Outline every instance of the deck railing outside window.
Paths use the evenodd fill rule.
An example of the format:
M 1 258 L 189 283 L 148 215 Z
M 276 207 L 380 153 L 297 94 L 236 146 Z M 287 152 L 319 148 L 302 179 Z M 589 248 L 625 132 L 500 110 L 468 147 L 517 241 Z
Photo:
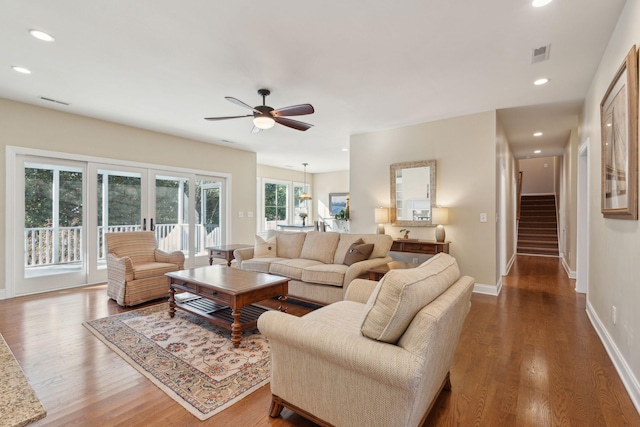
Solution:
M 24 246 L 26 248 L 24 258 L 25 267 L 31 267 L 83 262 L 83 242 L 82 227 L 45 227 L 41 228 L 26 228 Z M 155 233 L 159 249 L 166 251 L 179 250 L 176 248 L 184 248 L 186 254 L 188 246 L 188 224 L 157 224 Z M 221 245 L 221 232 L 219 227 L 199 224 L 195 228 L 196 235 L 195 244 L 195 250 L 197 254 L 205 252 L 205 248 L 209 246 Z M 141 231 L 141 225 L 121 225 L 119 226 L 98 227 L 98 261 L 104 261 L 106 257 L 106 244 L 104 236 L 108 232 L 118 232 Z

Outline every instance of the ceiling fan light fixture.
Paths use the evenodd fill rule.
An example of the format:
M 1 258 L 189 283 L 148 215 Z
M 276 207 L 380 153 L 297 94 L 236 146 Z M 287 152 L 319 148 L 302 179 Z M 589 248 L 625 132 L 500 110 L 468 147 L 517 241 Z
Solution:
M 265 115 L 259 115 L 255 117 L 254 116 L 253 122 L 256 127 L 264 130 L 272 128 L 275 124 L 275 122 L 273 118 Z

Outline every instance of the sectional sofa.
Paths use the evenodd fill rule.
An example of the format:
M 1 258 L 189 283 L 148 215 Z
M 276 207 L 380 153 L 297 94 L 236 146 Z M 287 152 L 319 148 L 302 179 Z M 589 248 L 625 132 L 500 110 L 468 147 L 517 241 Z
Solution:
M 270 230 L 265 240 L 256 235 L 256 245 L 252 248 L 237 249 L 234 253 L 236 267 L 244 270 L 274 274 L 290 278 L 289 287 L 289 296 L 298 299 L 323 304 L 328 304 L 343 300 L 347 288 L 353 279 L 367 277 L 367 270 L 391 262 L 392 258 L 388 255 L 393 240 L 390 236 L 382 234 L 351 234 L 313 231 L 302 233 Z

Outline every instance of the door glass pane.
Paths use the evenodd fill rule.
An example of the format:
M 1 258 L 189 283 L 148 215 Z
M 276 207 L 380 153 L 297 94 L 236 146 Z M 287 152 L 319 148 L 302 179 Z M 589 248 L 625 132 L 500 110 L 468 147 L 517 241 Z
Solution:
M 189 218 L 188 214 L 189 204 L 189 180 L 186 178 L 180 178 L 164 176 L 157 176 L 155 188 L 155 222 L 154 226 L 159 249 L 169 252 L 180 250 L 187 255 L 189 248 Z
M 217 246 L 222 244 L 222 237 L 221 233 L 223 220 L 221 212 L 221 194 L 222 184 L 220 181 L 203 179 L 196 179 L 195 215 L 196 223 L 195 229 L 196 235 L 196 255 L 203 255 L 207 254 L 206 248 L 210 246 Z
M 106 253 L 104 234 L 108 232 L 142 231 L 141 217 L 142 203 L 142 178 L 141 173 L 99 169 L 97 174 L 98 202 L 97 214 L 98 218 L 97 240 L 98 248 L 98 268 L 106 268 Z
M 25 181 L 24 232 L 24 278 L 54 274 L 84 271 L 83 254 L 83 233 L 82 229 L 83 207 L 83 170 L 75 167 L 34 163 L 25 163 L 24 174 Z

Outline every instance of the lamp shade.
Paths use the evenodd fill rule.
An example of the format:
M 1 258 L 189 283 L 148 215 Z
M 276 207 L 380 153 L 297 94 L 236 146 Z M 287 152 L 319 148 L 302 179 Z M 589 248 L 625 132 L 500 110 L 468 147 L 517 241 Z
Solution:
M 375 223 L 377 224 L 381 224 L 388 223 L 389 221 L 389 208 L 379 207 L 375 209 Z
M 439 207 L 436 207 L 432 208 L 432 224 L 440 225 L 444 225 L 448 224 L 448 208 Z

